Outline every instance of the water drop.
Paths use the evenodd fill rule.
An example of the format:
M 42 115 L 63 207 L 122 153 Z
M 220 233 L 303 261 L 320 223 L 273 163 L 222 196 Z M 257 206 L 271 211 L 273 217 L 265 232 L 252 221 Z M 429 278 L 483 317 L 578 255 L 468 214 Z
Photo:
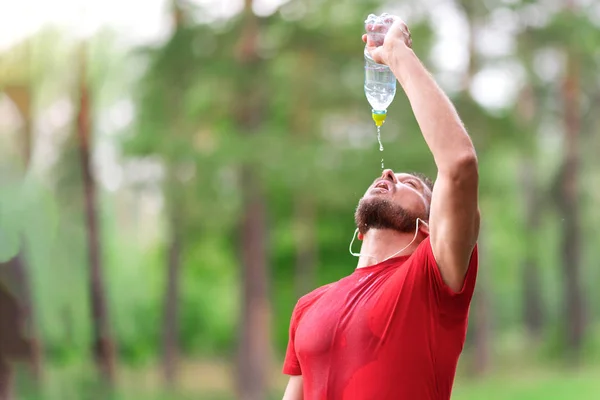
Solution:
M 377 126 L 377 136 L 380 148 L 379 146 L 380 153 L 381 151 L 382 153 L 384 149 L 382 144 L 381 137 L 381 127 L 379 126 Z M 384 168 L 384 160 L 382 156 L 381 163 L 382 171 Z
M 381 127 L 379 126 L 377 126 L 377 136 L 380 148 L 378 149 L 381 151 L 383 151 L 384 150 L 381 139 Z

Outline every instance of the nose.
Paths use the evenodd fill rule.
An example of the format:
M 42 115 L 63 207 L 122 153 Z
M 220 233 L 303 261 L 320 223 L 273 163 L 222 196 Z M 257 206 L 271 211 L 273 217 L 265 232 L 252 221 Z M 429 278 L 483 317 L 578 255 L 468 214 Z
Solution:
M 382 174 L 382 179 L 386 179 L 389 180 L 395 184 L 398 182 L 394 173 L 391 169 L 385 169 Z

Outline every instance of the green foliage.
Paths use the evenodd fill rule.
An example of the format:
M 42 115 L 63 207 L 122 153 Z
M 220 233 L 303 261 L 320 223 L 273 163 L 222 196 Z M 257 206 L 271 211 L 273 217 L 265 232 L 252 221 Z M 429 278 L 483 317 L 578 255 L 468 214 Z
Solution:
M 273 15 L 259 18 L 259 60 L 242 67 L 238 59 L 243 16 L 216 22 L 193 22 L 190 18 L 160 46 L 125 49 L 115 32 L 103 31 L 87 43 L 88 79 L 91 89 L 103 263 L 112 325 L 122 363 L 144 369 L 160 358 L 169 243 L 175 231 L 182 237 L 178 343 L 186 357 L 231 357 L 237 349 L 240 315 L 240 222 L 243 203 L 240 167 L 247 164 L 257 171 L 266 198 L 273 347 L 280 359 L 287 345 L 289 320 L 298 296 L 295 286 L 298 244 L 296 207 L 301 198 L 314 206 L 315 223 L 309 234 L 318 244 L 313 288 L 339 279 L 353 271 L 357 261 L 346 251 L 354 230 L 353 212 L 366 187 L 381 173 L 380 160 L 394 170 L 420 170 L 435 178 L 435 166 L 400 86 L 382 131 L 384 152 L 380 154 L 363 87 L 363 44 L 360 40 L 365 16 L 388 5 L 379 1 L 291 1 L 285 3 Z M 515 18 L 514 47 L 506 58 L 524 70 L 519 97 L 499 110 L 486 109 L 462 88 L 452 98 L 478 150 L 480 170 L 480 205 L 483 217 L 481 267 L 488 278 L 494 343 L 535 341 L 523 333 L 523 263 L 529 254 L 538 265 L 546 318 L 539 357 L 546 364 L 564 355 L 563 273 L 560 267 L 563 224 L 551 199 L 562 157 L 564 59 L 567 53 L 577 56 L 581 72 L 582 146 L 581 172 L 582 256 L 590 324 L 593 328 L 600 315 L 597 260 L 598 226 L 598 137 L 598 48 L 600 37 L 587 9 L 551 12 L 541 25 L 528 22 L 527 14 L 547 4 L 542 1 L 463 1 L 455 3 L 466 22 L 479 24 L 510 8 Z M 87 250 L 80 161 L 74 136 L 77 50 L 81 44 L 59 30 L 47 30 L 35 37 L 32 76 L 38 114 L 67 102 L 69 122 L 48 128 L 57 162 L 24 178 L 6 149 L 0 147 L 0 261 L 6 261 L 24 247 L 30 265 L 37 321 L 50 363 L 69 367 L 89 358 L 91 336 Z M 488 398 L 558 398 L 565 393 L 583 399 L 599 390 L 590 378 L 508 377 L 516 386 L 508 388 L 500 378 L 458 385 L 455 399 Z M 409 22 L 416 52 L 426 63 L 438 39 L 427 9 L 421 18 Z M 535 190 L 540 198 L 541 219 L 533 234 L 523 200 L 528 189 L 521 183 L 524 159 L 536 168 Z M 130 103 L 134 122 L 118 125 L 111 111 Z M 500 60 L 483 55 L 475 45 L 475 72 Z M 249 124 L 239 123 L 248 99 L 258 101 Z M 598 333 L 592 328 L 585 350 L 598 355 Z M 523 97 L 529 90 L 533 107 L 528 115 Z M 114 151 L 114 159 L 105 156 L 108 148 Z M 77 377 L 86 386 L 91 377 Z

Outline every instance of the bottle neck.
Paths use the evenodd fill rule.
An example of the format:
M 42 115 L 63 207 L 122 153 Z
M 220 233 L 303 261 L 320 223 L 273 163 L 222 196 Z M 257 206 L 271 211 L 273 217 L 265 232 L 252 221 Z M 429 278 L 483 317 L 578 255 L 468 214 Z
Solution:
M 375 61 L 373 59 L 368 51 L 366 47 L 365 47 L 364 51 L 364 55 L 366 60 L 371 63 L 389 68 L 387 65 L 378 63 Z
M 375 123 L 378 127 L 382 126 L 386 119 L 387 115 L 387 110 L 377 110 L 373 109 L 372 112 L 372 118 Z

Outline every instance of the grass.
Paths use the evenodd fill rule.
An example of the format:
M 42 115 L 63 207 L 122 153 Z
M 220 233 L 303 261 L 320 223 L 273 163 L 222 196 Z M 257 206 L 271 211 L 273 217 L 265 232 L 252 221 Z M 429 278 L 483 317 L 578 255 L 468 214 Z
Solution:
M 554 367 L 537 365 L 521 366 L 514 364 L 512 368 L 504 369 L 482 378 L 472 378 L 458 377 L 455 384 L 452 400 L 561 400 L 565 399 L 596 400 L 600 398 L 600 368 L 591 366 L 575 370 L 567 370 Z M 121 368 L 119 375 L 119 392 L 112 396 L 101 396 L 102 400 L 190 400 L 194 399 L 211 400 L 235 400 L 233 370 L 229 364 L 223 361 L 199 362 L 184 362 L 180 371 L 176 391 L 167 392 L 163 387 L 159 371 L 156 367 L 140 369 Z M 23 393 L 19 398 L 25 400 L 83 400 L 100 398 L 89 394 L 97 392 L 90 378 L 91 369 L 80 366 L 73 366 L 66 368 L 53 368 L 48 370 L 43 396 Z M 274 367 L 272 379 L 272 399 L 280 399 L 287 379 Z
M 596 400 L 600 398 L 600 369 L 590 367 L 574 371 L 549 370 L 551 371 L 537 370 L 533 371 L 529 370 L 522 371 L 516 370 L 506 373 L 493 375 L 482 379 L 474 380 L 461 379 L 456 382 L 453 393 L 452 400 L 473 400 L 477 399 L 496 400 L 559 400 L 575 399 L 580 400 Z

